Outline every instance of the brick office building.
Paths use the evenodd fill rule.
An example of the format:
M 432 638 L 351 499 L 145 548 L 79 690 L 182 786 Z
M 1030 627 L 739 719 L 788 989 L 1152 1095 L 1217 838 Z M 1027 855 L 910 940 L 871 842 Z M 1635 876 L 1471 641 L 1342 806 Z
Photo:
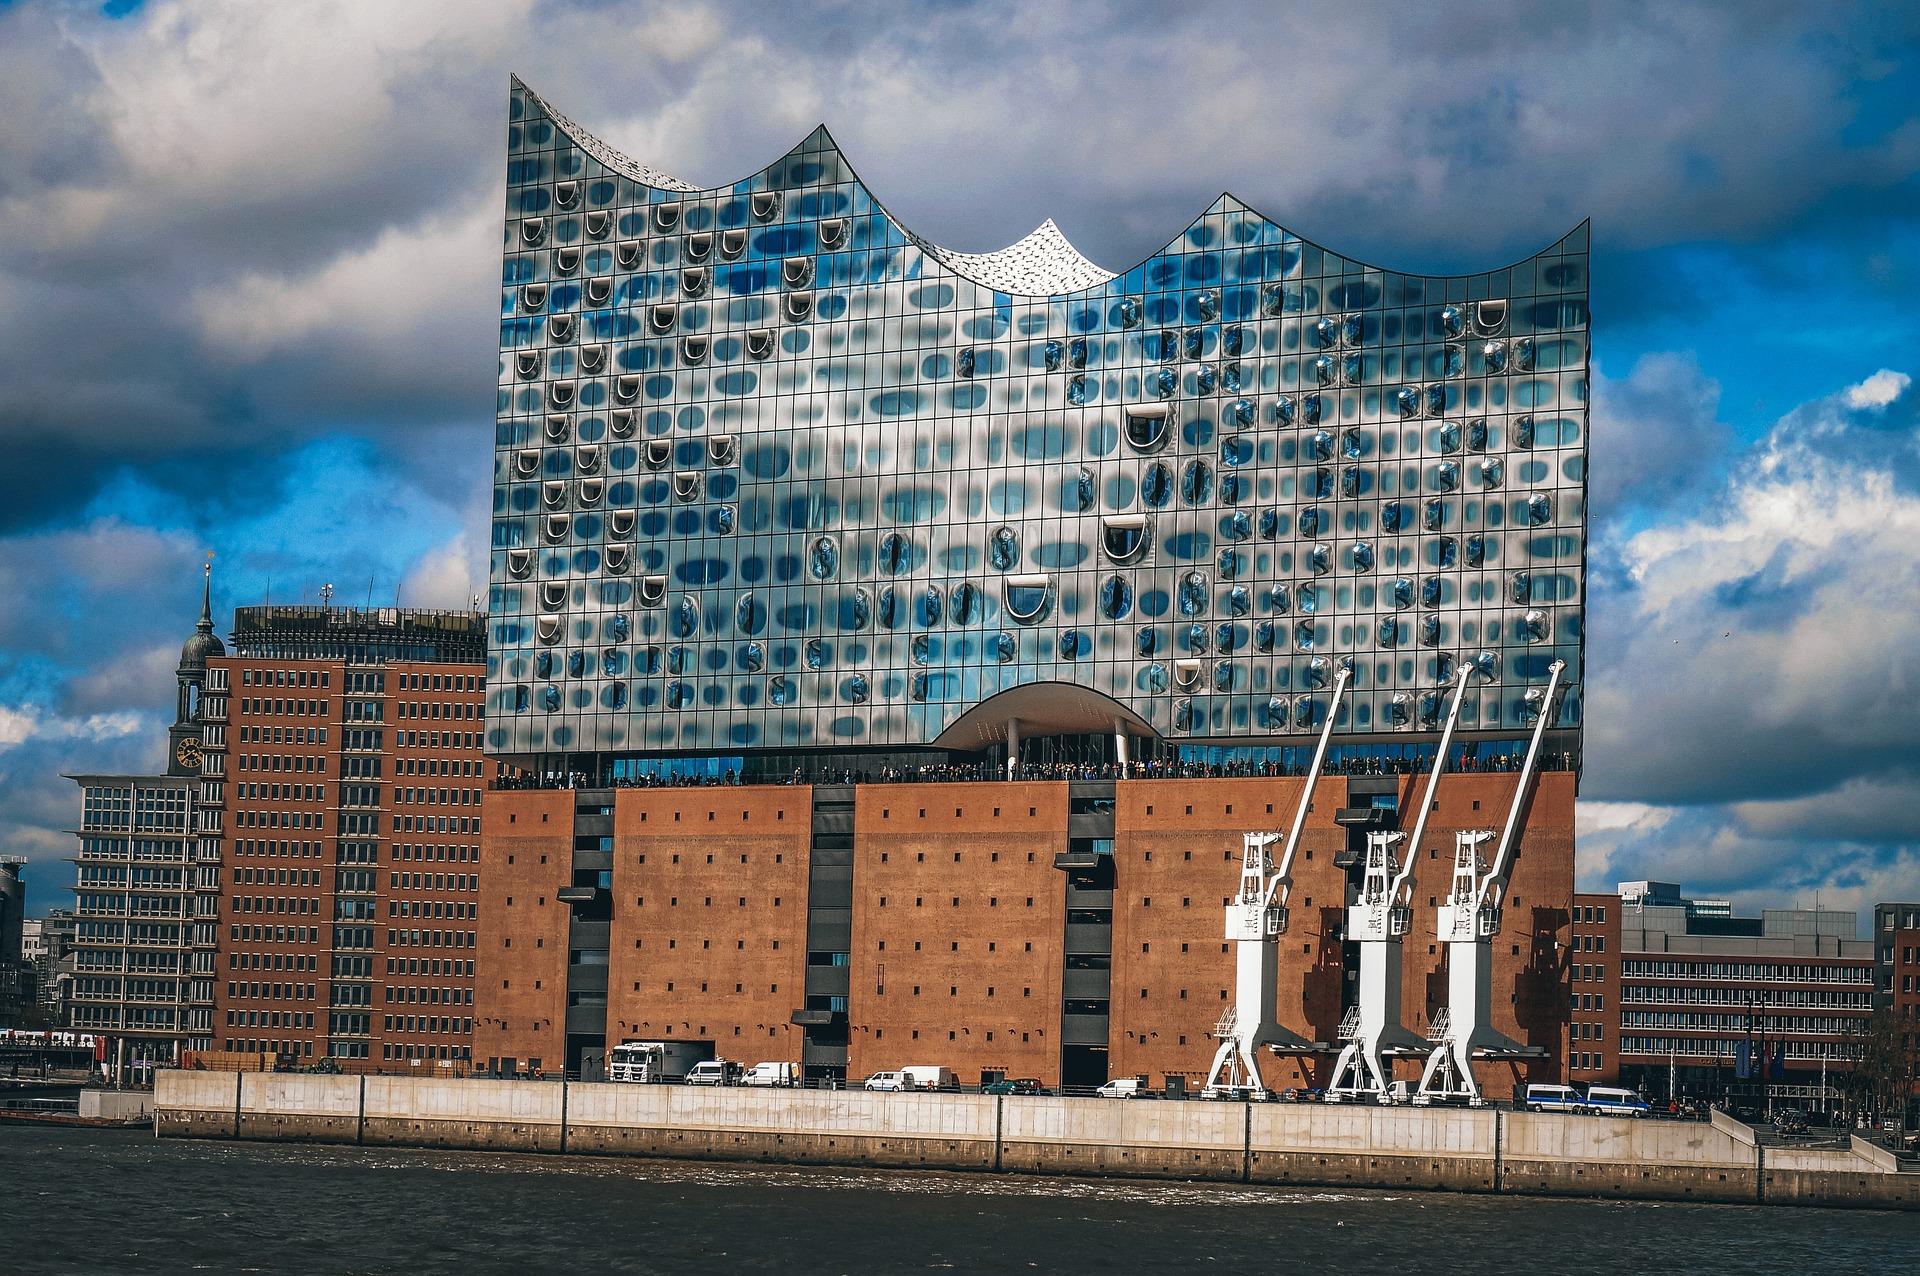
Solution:
M 1579 893 L 1574 896 L 1568 968 L 1570 1023 L 1568 1045 L 1569 1076 L 1583 1084 L 1613 1084 L 1619 1075 L 1619 1030 L 1621 938 L 1621 901 L 1616 895 Z
M 1224 195 L 1164 248 L 1122 275 L 1100 269 L 1048 226 L 1002 253 L 953 254 L 905 231 L 860 183 L 823 129 L 743 182 L 703 190 L 618 156 L 515 80 L 510 101 L 488 654 L 487 751 L 544 784 L 487 794 L 474 1055 L 569 1070 L 619 1040 L 693 1036 L 745 1057 L 797 1060 L 818 1078 L 919 1062 L 1087 1082 L 1118 1074 L 1205 1071 L 1228 987 L 1223 902 L 1236 890 L 1242 834 L 1288 827 L 1319 729 L 1333 722 L 1333 753 L 1299 857 L 1279 1017 L 1334 1049 L 1353 1000 L 1359 946 L 1344 935 L 1367 835 L 1412 830 L 1441 732 L 1458 727 L 1415 864 L 1406 905 L 1430 920 L 1448 893 L 1453 829 L 1502 827 L 1536 725 L 1551 763 L 1526 783 L 1492 993 L 1494 1026 L 1538 1054 L 1488 1072 L 1560 1078 L 1567 1048 L 1572 822 L 1583 713 L 1587 323 L 1585 226 L 1514 268 L 1457 277 L 1417 277 L 1338 258 Z M 1416 1032 L 1443 1006 L 1446 952 L 1428 919 L 1405 940 L 1405 1015 Z M 1284 1062 L 1282 1079 L 1320 1077 L 1326 1053 Z
M 480 863 L 481 794 L 489 768 L 481 753 L 483 622 L 469 613 L 274 607 L 237 610 L 231 655 L 208 660 L 206 773 L 225 777 L 219 817 L 226 831 L 212 1048 L 381 1064 L 466 1060 L 470 1056 L 473 972 Z

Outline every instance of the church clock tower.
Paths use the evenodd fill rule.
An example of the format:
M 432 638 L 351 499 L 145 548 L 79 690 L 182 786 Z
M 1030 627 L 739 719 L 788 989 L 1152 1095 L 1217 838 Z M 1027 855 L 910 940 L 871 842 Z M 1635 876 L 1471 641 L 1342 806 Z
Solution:
M 199 775 L 201 771 L 201 728 L 197 720 L 208 657 L 226 655 L 224 645 L 214 632 L 210 594 L 211 561 L 205 568 L 202 611 L 194 633 L 184 643 L 176 671 L 177 697 L 176 720 L 169 730 L 167 773 L 174 776 Z

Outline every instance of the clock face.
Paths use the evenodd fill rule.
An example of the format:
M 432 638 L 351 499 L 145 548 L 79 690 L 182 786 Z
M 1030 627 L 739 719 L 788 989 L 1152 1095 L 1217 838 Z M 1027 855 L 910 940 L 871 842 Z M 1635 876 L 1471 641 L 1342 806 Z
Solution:
M 200 743 L 196 740 L 190 738 L 181 740 L 176 749 L 176 759 L 181 767 L 191 769 L 196 769 L 200 766 L 202 752 Z

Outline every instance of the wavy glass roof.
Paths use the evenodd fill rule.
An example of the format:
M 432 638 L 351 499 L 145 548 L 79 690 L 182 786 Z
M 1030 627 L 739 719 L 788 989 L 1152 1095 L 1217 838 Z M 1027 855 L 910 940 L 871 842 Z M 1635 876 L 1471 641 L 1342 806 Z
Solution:
M 911 235 L 863 186 L 823 128 L 755 175 L 700 189 L 617 155 L 516 82 L 509 134 L 495 493 L 489 740 L 495 752 L 678 752 L 923 747 L 978 736 L 999 706 L 1058 706 L 1062 732 L 1110 712 L 1122 730 L 1211 744 L 1291 746 L 1326 716 L 1332 670 L 1355 669 L 1337 721 L 1350 738 L 1389 742 L 1429 735 L 1444 708 L 1438 691 L 1466 661 L 1476 674 L 1462 718 L 1466 736 L 1510 737 L 1530 726 L 1552 660 L 1578 681 L 1583 645 L 1587 338 L 1585 226 L 1526 262 L 1467 276 L 1407 275 L 1340 258 L 1224 195 L 1160 251 L 1118 276 L 1087 262 L 1050 223 L 998 253 L 958 254 Z M 1558 721 L 1578 730 L 1578 685 Z M 1007 693 L 1079 687 L 1086 695 Z

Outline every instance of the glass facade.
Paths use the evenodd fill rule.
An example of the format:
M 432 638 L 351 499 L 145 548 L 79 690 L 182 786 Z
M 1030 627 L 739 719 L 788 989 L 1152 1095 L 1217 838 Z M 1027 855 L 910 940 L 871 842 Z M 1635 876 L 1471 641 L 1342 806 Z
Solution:
M 1060 688 L 1091 725 L 1207 746 L 1286 746 L 1318 729 L 1338 666 L 1354 668 L 1338 724 L 1346 742 L 1396 743 L 1436 729 L 1462 661 L 1476 671 L 1460 717 L 1466 739 L 1511 736 L 1532 726 L 1553 660 L 1571 683 L 1557 726 L 1573 733 L 1581 722 L 1588 357 L 1586 226 L 1535 257 L 1482 275 L 1402 275 L 1335 256 L 1225 195 L 1160 252 L 1116 276 L 1081 258 L 1050 224 L 1001 253 L 959 255 L 915 238 L 861 184 L 823 129 L 755 176 L 701 190 L 618 157 L 515 81 L 509 130 L 492 543 L 488 748 L 507 755 L 954 748 L 959 719 L 1004 691 Z

